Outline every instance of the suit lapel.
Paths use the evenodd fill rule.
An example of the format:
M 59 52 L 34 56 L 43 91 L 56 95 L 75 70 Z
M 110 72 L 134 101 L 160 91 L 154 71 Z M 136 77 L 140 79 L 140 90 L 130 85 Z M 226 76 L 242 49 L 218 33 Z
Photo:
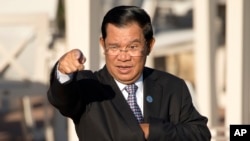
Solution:
M 116 86 L 115 90 L 116 94 L 115 98 L 110 102 L 112 102 L 119 113 L 123 117 L 127 124 L 128 125 L 129 125 L 131 129 L 134 129 L 138 130 L 138 126 L 139 127 L 136 119 L 134 115 L 133 116 L 133 112 L 130 109 L 130 108 L 118 87 Z
M 149 122 L 149 118 L 152 117 L 159 117 L 160 113 L 160 111 L 161 107 L 160 107 L 162 100 L 162 87 L 159 85 L 157 85 L 156 79 L 152 73 L 154 72 L 150 69 L 146 69 L 145 68 L 143 76 L 144 78 L 143 84 L 144 82 L 144 118 L 145 122 Z
M 141 135 L 142 137 L 143 133 L 133 113 L 130 109 L 129 104 L 128 106 L 127 102 L 119 88 L 112 77 L 108 72 L 106 68 L 105 66 L 102 72 L 101 72 L 104 79 L 104 83 L 109 84 L 110 84 L 113 89 L 115 93 L 115 97 L 111 100 L 111 102 L 114 106 L 117 111 L 117 113 L 119 113 L 123 119 L 127 124 L 127 125 L 131 130 L 132 132 L 137 133 L 138 133 L 140 137 Z

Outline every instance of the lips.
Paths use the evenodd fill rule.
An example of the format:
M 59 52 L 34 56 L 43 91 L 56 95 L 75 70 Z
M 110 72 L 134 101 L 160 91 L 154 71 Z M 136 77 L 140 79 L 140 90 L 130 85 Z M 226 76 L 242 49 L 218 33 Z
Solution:
M 132 68 L 132 66 L 117 66 L 118 70 L 119 73 L 126 74 L 130 72 L 131 72 Z

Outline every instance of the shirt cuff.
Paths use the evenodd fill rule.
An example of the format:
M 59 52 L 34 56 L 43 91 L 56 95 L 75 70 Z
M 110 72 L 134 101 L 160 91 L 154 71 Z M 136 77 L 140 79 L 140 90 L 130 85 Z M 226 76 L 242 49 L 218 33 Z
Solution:
M 56 74 L 58 81 L 62 84 L 70 81 L 70 79 L 71 81 L 73 77 L 73 73 L 69 74 L 65 74 L 61 73 L 58 69 L 58 65 L 57 68 L 56 72 L 57 76 Z

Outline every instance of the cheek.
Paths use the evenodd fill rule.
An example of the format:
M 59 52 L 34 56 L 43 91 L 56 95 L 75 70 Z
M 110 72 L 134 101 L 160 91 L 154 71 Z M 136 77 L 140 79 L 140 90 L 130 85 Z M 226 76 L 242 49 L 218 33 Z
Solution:
M 106 65 L 110 67 L 114 64 L 115 60 L 116 59 L 112 56 L 105 56 L 105 61 Z
M 139 58 L 141 59 L 137 59 L 135 62 L 136 70 L 138 71 L 139 69 L 139 71 L 143 70 L 145 63 L 146 59 L 145 61 L 145 58 Z

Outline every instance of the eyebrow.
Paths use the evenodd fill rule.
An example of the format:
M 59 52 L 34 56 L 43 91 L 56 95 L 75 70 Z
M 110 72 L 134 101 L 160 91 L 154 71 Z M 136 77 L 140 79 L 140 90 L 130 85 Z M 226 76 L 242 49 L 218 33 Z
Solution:
M 136 42 L 142 43 L 141 42 L 141 40 L 137 39 L 133 39 L 135 40 L 132 40 L 129 44 Z
M 137 39 L 135 39 L 131 41 L 127 44 L 131 44 L 135 42 L 141 43 L 141 40 Z M 109 43 L 106 45 L 118 45 L 119 47 L 120 43 Z

